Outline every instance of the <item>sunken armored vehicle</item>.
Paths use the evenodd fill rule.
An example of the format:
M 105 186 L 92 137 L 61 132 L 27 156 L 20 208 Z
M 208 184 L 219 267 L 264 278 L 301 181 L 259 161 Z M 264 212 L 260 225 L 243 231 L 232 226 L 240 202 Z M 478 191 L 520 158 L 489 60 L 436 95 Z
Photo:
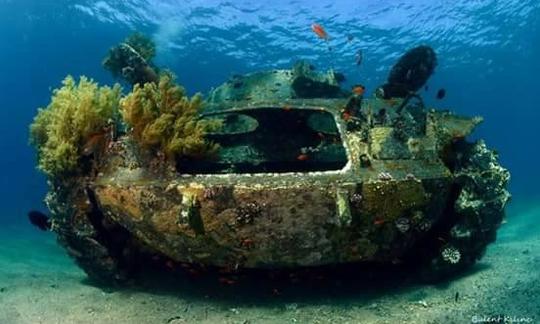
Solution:
M 316 73 L 309 64 L 301 62 L 289 70 L 277 70 L 234 77 L 209 93 L 199 117 L 216 124 L 204 136 L 218 148 L 208 157 L 174 159 L 172 165 L 160 150 L 144 150 L 131 127 L 109 136 L 95 150 L 85 142 L 78 161 L 85 171 L 50 180 L 51 189 L 46 200 L 52 215 L 52 229 L 68 252 L 91 277 L 106 280 L 123 280 L 147 262 L 164 262 L 171 268 L 183 265 L 203 265 L 237 271 L 243 269 L 286 269 L 341 264 L 417 264 L 428 273 L 439 275 L 452 273 L 472 265 L 495 239 L 509 195 L 506 188 L 510 173 L 499 165 L 497 154 L 486 147 L 483 141 L 469 142 L 465 139 L 482 120 L 426 108 L 418 96 L 412 94 L 404 98 L 364 97 L 359 93 L 351 95 L 339 87 L 340 75 L 334 72 Z

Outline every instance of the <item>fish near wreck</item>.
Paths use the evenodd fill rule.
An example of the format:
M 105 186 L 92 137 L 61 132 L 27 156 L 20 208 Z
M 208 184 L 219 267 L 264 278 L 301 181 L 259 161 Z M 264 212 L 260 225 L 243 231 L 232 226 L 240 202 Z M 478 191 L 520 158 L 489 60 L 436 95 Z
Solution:
M 49 217 L 45 214 L 41 212 L 33 210 L 28 212 L 28 218 L 31 224 L 43 231 L 47 231 L 51 229 L 51 221 Z
M 160 114 L 143 117 L 136 98 L 159 91 L 159 86 L 147 84 L 136 88 L 141 92 L 120 101 L 131 106 L 123 112 L 122 130 L 96 158 L 92 171 L 66 174 L 58 173 L 50 177 L 51 188 L 46 200 L 60 241 L 90 277 L 108 282 L 125 280 L 134 275 L 137 265 L 163 260 L 170 263 L 217 267 L 225 269 L 288 269 L 352 263 L 393 265 L 395 260 L 418 267 L 426 277 L 443 277 L 468 267 L 481 257 L 487 245 L 495 240 L 509 195 L 506 189 L 510 173 L 499 164 L 497 155 L 482 142 L 468 142 L 467 137 L 482 120 L 424 108 L 421 101 L 400 101 L 400 109 L 389 109 L 387 101 L 380 98 L 366 98 L 360 101 L 354 117 L 345 118 L 341 113 L 351 96 L 350 91 L 341 91 L 329 74 L 305 73 L 296 69 L 257 72 L 243 76 L 241 84 L 224 83 L 207 95 L 205 100 L 187 98 L 179 89 L 162 92 L 174 95 L 175 108 L 160 106 L 163 101 L 152 103 Z M 296 91 L 297 78 L 319 84 L 317 97 L 306 88 Z M 382 110 L 385 117 L 383 122 L 377 119 Z M 186 138 L 195 133 L 201 137 Z M 350 128 L 352 118 L 357 124 Z
M 321 25 L 317 23 L 313 23 L 311 26 L 312 31 L 321 39 L 325 40 L 326 42 L 329 38 L 329 36 L 325 30 Z
M 378 92 L 380 96 L 386 99 L 397 97 L 404 98 L 422 88 L 433 73 L 437 64 L 437 60 L 435 52 L 430 46 L 422 45 L 411 49 L 401 56 L 392 68 L 388 76 L 387 82 L 378 88 Z

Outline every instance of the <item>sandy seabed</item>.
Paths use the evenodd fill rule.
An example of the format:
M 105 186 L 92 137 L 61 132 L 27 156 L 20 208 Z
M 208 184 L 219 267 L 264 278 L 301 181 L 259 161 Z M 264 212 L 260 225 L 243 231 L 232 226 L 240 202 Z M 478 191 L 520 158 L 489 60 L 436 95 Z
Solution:
M 241 283 L 232 286 L 190 278 L 172 282 L 151 282 L 123 288 L 106 288 L 93 285 L 58 245 L 51 233 L 39 233 L 29 226 L 24 228 L 4 226 L 0 231 L 2 242 L 0 249 L 0 324 L 73 323 L 112 323 L 116 324 L 153 323 L 177 324 L 184 323 L 390 323 L 540 323 L 540 203 L 521 203 L 513 202 L 508 212 L 507 223 L 500 229 L 498 241 L 490 246 L 485 256 L 473 269 L 447 282 L 431 285 L 407 282 L 402 280 L 369 287 L 333 279 L 332 284 L 290 286 L 283 286 L 278 289 L 270 289 L 271 285 L 251 283 L 246 289 Z

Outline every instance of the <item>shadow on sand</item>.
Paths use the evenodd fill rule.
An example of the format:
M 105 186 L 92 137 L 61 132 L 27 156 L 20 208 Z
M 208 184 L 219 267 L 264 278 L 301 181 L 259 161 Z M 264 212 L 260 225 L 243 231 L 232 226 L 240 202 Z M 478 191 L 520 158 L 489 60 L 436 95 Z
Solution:
M 387 295 L 404 294 L 421 286 L 432 285 L 438 289 L 445 289 L 452 280 L 472 275 L 489 269 L 489 265 L 479 264 L 437 282 L 427 283 L 417 275 L 417 269 L 408 267 L 388 267 L 357 265 L 338 266 L 303 269 L 292 271 L 248 271 L 232 274 L 223 274 L 213 269 L 178 269 L 172 272 L 155 269 L 147 271 L 128 284 L 121 286 L 107 287 L 85 279 L 84 284 L 95 286 L 106 292 L 117 292 L 130 293 L 139 292 L 156 295 L 172 296 L 196 301 L 211 299 L 225 307 L 232 307 L 239 304 L 270 306 L 293 302 L 313 305 L 327 304 L 330 300 L 343 306 L 363 300 L 366 305 Z

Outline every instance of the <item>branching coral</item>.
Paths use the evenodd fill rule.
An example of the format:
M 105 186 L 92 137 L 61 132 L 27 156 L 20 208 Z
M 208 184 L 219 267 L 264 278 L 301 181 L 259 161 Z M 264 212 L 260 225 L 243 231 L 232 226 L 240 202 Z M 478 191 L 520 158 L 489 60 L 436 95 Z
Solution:
M 99 87 L 97 83 L 85 77 L 81 77 L 78 83 L 70 75 L 63 80 L 61 88 L 54 90 L 50 104 L 45 108 L 41 108 L 30 127 L 30 141 L 38 150 L 38 168 L 51 177 L 55 177 L 78 172 L 78 163 L 84 147 L 93 136 L 104 132 L 104 129 L 117 117 L 121 90 L 120 86 L 116 84 L 113 88 L 107 87 Z
M 121 77 L 132 84 L 151 82 L 157 82 L 158 78 L 157 69 L 151 61 L 155 56 L 156 52 L 156 48 L 154 43 L 151 39 L 140 33 L 135 33 L 127 38 L 120 44 L 110 49 L 108 55 L 103 62 L 103 66 L 108 70 L 116 77 Z
M 143 147 L 160 149 L 171 159 L 183 157 L 199 158 L 213 154 L 218 149 L 216 145 L 204 139 L 205 132 L 216 126 L 208 121 L 199 120 L 198 115 L 202 106 L 202 97 L 198 94 L 189 99 L 186 95 L 184 89 L 174 83 L 170 75 L 165 74 L 160 77 L 159 83 L 147 83 L 143 85 L 136 84 L 132 92 L 120 102 L 124 119 L 132 128 L 134 137 Z

